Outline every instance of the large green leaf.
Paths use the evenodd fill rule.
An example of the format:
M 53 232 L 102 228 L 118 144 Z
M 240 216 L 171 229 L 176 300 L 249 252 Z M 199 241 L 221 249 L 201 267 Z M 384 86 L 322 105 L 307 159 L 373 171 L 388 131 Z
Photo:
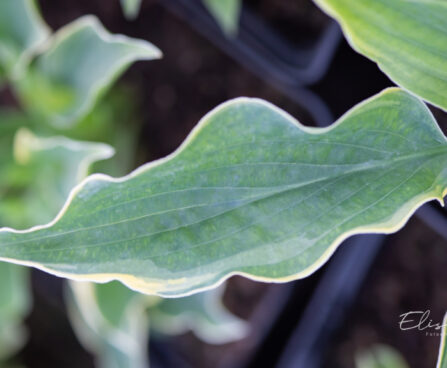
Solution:
M 38 56 L 29 69 L 26 75 L 18 81 L 16 87 L 19 95 L 29 109 L 42 118 L 43 121 L 49 121 L 60 127 L 65 127 L 78 120 L 89 112 L 99 97 L 118 76 L 133 62 L 137 60 L 152 60 L 160 57 L 161 53 L 157 48 L 148 42 L 142 40 L 132 39 L 122 35 L 112 35 L 107 32 L 96 18 L 91 15 L 80 18 L 58 31 L 52 38 L 48 49 Z
M 21 73 L 38 47 L 41 46 L 48 37 L 50 32 L 48 28 L 41 18 L 34 0 L 0 0 L 0 66 L 6 70 L 8 74 L 15 76 Z
M 442 329 L 441 334 L 441 338 L 440 343 L 438 360 L 437 364 L 437 368 L 447 368 L 447 348 L 446 344 L 447 324 L 447 313 L 444 317 Z
M 58 217 L 48 225 L 21 232 L 6 229 L 0 230 L 0 257 L 5 260 L 36 267 L 69 278 L 103 282 L 116 279 L 141 292 L 170 296 L 186 295 L 216 286 L 231 275 L 242 274 L 257 280 L 283 282 L 308 276 L 323 264 L 343 240 L 353 234 L 371 232 L 389 233 L 398 230 L 421 204 L 432 199 L 442 200 L 447 184 L 447 142 L 428 109 L 419 99 L 398 89 L 389 89 L 354 108 L 329 129 L 307 128 L 276 107 L 257 99 L 236 99 L 219 107 L 204 117 L 182 146 L 171 156 L 144 166 L 121 180 L 99 175 L 92 176 L 75 189 Z
M 96 355 L 96 367 L 113 368 L 148 368 L 147 356 L 149 323 L 146 308 L 154 302 L 147 296 L 136 293 L 116 282 L 105 284 L 81 283 L 72 282 L 67 292 L 69 315 L 73 326 L 80 340 L 88 350 Z
M 230 35 L 233 35 L 237 33 L 242 2 L 242 0 L 203 0 L 204 5 L 205 5 L 211 14 L 212 14 L 223 31 Z
M 446 110 L 447 102 L 447 2 L 443 0 L 434 1 L 414 0 L 313 0 L 319 5 L 330 15 L 339 21 L 349 42 L 354 49 L 376 62 L 379 66 L 393 81 L 430 102 Z
M 190 330 L 194 332 L 197 337 L 206 342 L 212 344 L 223 344 L 243 338 L 248 333 L 248 327 L 246 323 L 229 312 L 222 303 L 222 296 L 224 289 L 221 287 L 216 289 L 181 298 L 173 298 L 164 299 L 150 308 L 149 312 L 151 320 L 151 328 L 161 333 L 174 335 L 184 333 Z

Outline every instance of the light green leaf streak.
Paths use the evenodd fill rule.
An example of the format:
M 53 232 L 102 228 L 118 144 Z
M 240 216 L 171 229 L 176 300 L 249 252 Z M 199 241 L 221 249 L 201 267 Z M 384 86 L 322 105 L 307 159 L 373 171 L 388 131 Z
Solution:
M 190 330 L 194 332 L 197 337 L 210 344 L 223 344 L 237 340 L 245 337 L 248 331 L 248 325 L 242 320 L 233 315 L 222 305 L 223 287 L 183 298 L 168 299 L 164 299 L 159 303 L 155 304 L 149 311 L 151 322 L 151 327 L 157 331 L 167 334 L 181 334 Z
M 50 224 L 23 232 L 4 229 L 0 231 L 0 257 L 9 261 L 36 267 L 64 277 L 102 282 L 116 279 L 141 292 L 166 296 L 186 295 L 216 286 L 231 275 L 241 274 L 257 280 L 283 282 L 305 277 L 320 267 L 344 239 L 354 234 L 371 232 L 390 233 L 402 227 L 412 213 L 423 203 L 433 199 L 442 200 L 447 184 L 447 142 L 427 108 L 420 100 L 398 89 L 390 89 L 355 107 L 330 128 L 306 128 L 281 110 L 261 100 L 241 98 L 226 103 L 205 116 L 179 149 L 166 158 L 144 166 L 121 180 L 99 175 L 92 176 L 75 189 L 58 217 Z
M 142 294 L 135 293 L 117 282 L 105 284 L 79 283 L 71 282 L 67 294 L 70 319 L 77 335 L 86 348 L 96 355 L 96 367 L 111 368 L 148 368 L 147 354 L 148 342 L 149 322 L 146 309 L 153 302 L 151 298 Z
M 409 368 L 409 367 L 405 360 L 398 351 L 388 346 L 384 345 L 376 345 L 370 349 L 356 356 L 356 368 Z
M 437 368 L 447 368 L 447 350 L 446 343 L 447 323 L 447 313 L 444 317 L 440 343 L 438 359 L 437 366 Z
M 315 0 L 327 13 L 339 21 L 349 42 L 354 49 L 376 62 L 379 66 L 393 81 L 431 103 L 447 110 L 447 1 L 409 0 Z
M 138 15 L 141 5 L 142 0 L 120 0 L 124 13 L 126 17 L 127 18 L 131 20 L 136 18 Z
M 41 18 L 34 0 L 0 0 L 0 65 L 10 74 L 17 76 L 23 72 L 32 55 L 40 45 L 41 46 L 48 37 L 50 32 L 48 27 Z
M 241 0 L 203 0 L 204 5 L 208 8 L 209 11 L 214 17 L 224 32 L 230 35 L 234 35 L 237 33 L 238 27 L 241 8 L 242 5 Z
M 142 40 L 132 39 L 122 35 L 112 35 L 107 32 L 96 18 L 92 16 L 85 16 L 75 21 L 57 32 L 52 38 L 47 50 L 36 59 L 25 77 L 20 80 L 17 87 L 19 95 L 27 106 L 39 116 L 60 127 L 65 127 L 85 116 L 95 104 L 98 98 L 123 71 L 133 62 L 137 60 L 151 60 L 161 57 L 161 52 L 154 46 L 148 42 Z

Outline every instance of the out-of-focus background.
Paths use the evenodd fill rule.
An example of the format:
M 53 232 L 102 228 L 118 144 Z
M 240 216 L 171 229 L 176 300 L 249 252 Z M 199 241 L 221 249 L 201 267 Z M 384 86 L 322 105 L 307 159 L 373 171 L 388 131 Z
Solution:
M 354 105 L 394 84 L 372 62 L 354 52 L 343 38 L 337 25 L 309 0 L 244 0 L 238 34 L 225 35 L 199 0 L 143 0 L 141 12 L 133 21 L 125 18 L 118 0 L 38 0 L 44 19 L 55 30 L 85 14 L 95 14 L 109 31 L 147 40 L 158 46 L 164 53 L 163 59 L 150 62 L 138 62 L 129 69 L 105 98 L 120 107 L 108 116 L 118 125 L 133 129 L 136 139 L 127 142 L 138 154 L 128 159 L 118 146 L 118 154 L 131 161 L 134 168 L 144 163 L 167 155 L 177 148 L 203 115 L 220 103 L 235 97 L 246 96 L 263 98 L 284 109 L 305 125 L 329 125 Z M 447 237 L 447 213 L 435 205 L 428 205 L 418 212 L 404 229 L 391 236 L 363 236 L 348 240 L 337 252 L 334 258 L 320 270 L 307 279 L 282 285 L 264 284 L 237 277 L 229 281 L 223 299 L 227 308 L 238 317 L 248 321 L 251 332 L 239 341 L 217 346 L 204 343 L 191 333 L 173 337 L 152 335 L 148 349 L 152 367 L 237 368 L 261 367 L 346 368 L 355 367 L 355 355 L 378 344 L 390 345 L 400 352 L 411 367 L 435 367 L 439 337 L 426 335 L 422 330 L 402 331 L 398 325 L 401 313 L 430 310 L 433 321 L 441 321 L 447 305 Z M 29 333 L 28 341 L 16 359 L 25 367 L 93 367 L 93 358 L 78 342 L 67 319 L 61 280 L 33 269 L 32 285 L 34 306 L 26 322 Z M 0 93 L 1 104 L 13 106 L 16 102 L 10 91 L 6 89 Z M 442 128 L 447 128 L 447 114 L 433 110 Z

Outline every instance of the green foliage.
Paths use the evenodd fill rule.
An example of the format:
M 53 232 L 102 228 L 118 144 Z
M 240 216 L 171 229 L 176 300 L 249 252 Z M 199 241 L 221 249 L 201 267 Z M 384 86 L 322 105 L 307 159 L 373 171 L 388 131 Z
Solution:
M 158 58 L 162 55 L 157 48 L 148 42 L 129 38 L 122 35 L 112 35 L 107 32 L 96 18 L 91 16 L 85 16 L 71 23 L 54 34 L 48 48 L 36 58 L 24 77 L 20 79 L 16 85 L 18 94 L 27 107 L 44 121 L 50 122 L 59 127 L 69 126 L 83 117 L 91 110 L 98 98 L 121 73 L 133 62 L 137 60 L 149 60 Z
M 156 331 L 172 335 L 184 333 L 189 330 L 194 331 L 198 337 L 209 343 L 216 344 L 229 342 L 243 337 L 247 330 L 245 323 L 228 312 L 221 304 L 221 289 L 184 298 L 172 299 L 163 299 L 134 292 L 118 282 L 113 282 L 105 284 L 98 284 L 83 282 L 70 282 L 70 288 L 66 291 L 70 319 L 78 337 L 85 347 L 95 355 L 97 366 L 107 368 L 144 368 L 148 366 L 147 354 L 149 334 L 149 326 Z
M 15 131 L 19 123 L 25 121 L 21 114 L 10 112 L 3 112 L 1 116 L 2 125 L 1 140 L 2 160 L 0 160 L 0 170 L 3 179 L 0 191 L 0 223 L 4 226 L 27 227 L 39 223 L 43 223 L 56 214 L 72 187 L 86 176 L 88 167 L 93 161 L 109 157 L 113 151 L 107 145 L 71 141 L 65 138 L 39 138 L 23 128 L 16 135 Z M 24 341 L 25 334 L 21 325 L 22 320 L 29 311 L 30 301 L 27 269 L 20 266 L 6 263 L 0 263 L 0 360 L 8 357 L 21 347 Z
M 394 349 L 388 346 L 384 345 L 376 345 L 369 350 L 364 352 L 360 354 L 356 357 L 356 368 L 409 368 L 403 357 Z
M 354 49 L 376 62 L 379 66 L 394 82 L 416 94 L 431 103 L 447 110 L 447 2 L 442 0 L 437 1 L 411 0 L 314 0 L 324 10 L 339 21 L 349 42 Z
M 149 323 L 146 308 L 153 303 L 150 297 L 132 291 L 117 282 L 106 284 L 80 283 L 72 282 L 67 292 L 67 296 L 70 319 L 79 339 L 89 351 L 95 354 L 97 367 L 112 368 L 144 368 L 148 367 L 147 353 L 148 343 Z
M 48 28 L 41 18 L 34 0 L 2 0 L 0 3 L 0 67 L 6 71 L 6 73 L 15 76 L 19 75 L 27 65 L 31 58 L 33 53 L 45 42 L 48 37 L 50 32 Z
M 212 344 L 223 344 L 243 338 L 248 333 L 248 327 L 246 323 L 229 312 L 222 304 L 222 299 L 223 287 L 217 289 L 202 293 L 195 294 L 187 297 L 170 299 L 165 299 L 151 307 L 150 311 L 151 325 L 152 329 L 165 334 L 181 334 L 190 330 L 194 332 L 197 337 L 206 342 Z
M 94 17 L 82 18 L 52 35 L 40 16 L 34 1 L 23 0 L 3 0 L 0 5 L 0 71 L 2 84 L 9 82 L 28 111 L 23 112 L 2 108 L 0 112 L 0 173 L 2 180 L 0 187 L 0 225 L 22 228 L 47 222 L 57 214 L 71 189 L 86 176 L 89 165 L 95 161 L 110 157 L 114 150 L 104 144 L 80 142 L 62 137 L 45 138 L 34 135 L 29 129 L 48 135 L 59 134 L 50 125 L 41 123 L 64 123 L 64 128 L 70 123 L 80 122 L 79 127 L 73 127 L 64 133 L 83 139 L 100 139 L 115 143 L 120 148 L 125 148 L 128 152 L 121 154 L 120 164 L 111 166 L 121 173 L 120 165 L 128 167 L 132 154 L 128 147 L 133 144 L 136 130 L 128 123 L 124 131 L 122 125 L 112 125 L 117 118 L 128 119 L 133 105 L 129 99 L 120 97 L 115 93 L 108 96 L 107 100 L 91 112 L 97 100 L 118 75 L 123 72 L 130 63 L 138 59 L 148 59 L 159 56 L 159 51 L 148 42 L 108 34 Z M 29 309 L 30 302 L 27 270 L 20 266 L 1 262 L 0 267 L 0 361 L 6 359 L 23 345 L 25 334 L 21 324 Z M 108 167 L 103 166 L 110 172 L 115 172 Z
M 242 4 L 242 0 L 202 0 L 204 4 L 208 9 L 209 11 L 214 17 L 224 32 L 231 36 L 236 34 L 238 30 L 239 18 Z
M 22 174 L 22 182 L 14 185 L 15 189 L 20 188 L 20 196 L 14 204 L 15 208 L 21 208 L 23 220 L 36 224 L 43 224 L 51 220 L 60 209 L 69 193 L 74 186 L 87 176 L 89 167 L 93 162 L 110 158 L 114 152 L 112 148 L 104 144 L 73 141 L 64 137 L 39 138 L 34 135 L 29 131 L 23 128 L 16 133 L 14 150 L 16 161 Z
M 221 343 L 244 336 L 246 325 L 222 307 L 220 290 L 205 294 L 199 292 L 216 286 L 231 275 L 242 274 L 258 280 L 282 282 L 307 276 L 323 264 L 345 237 L 362 232 L 391 232 L 400 228 L 419 205 L 431 199 L 443 200 L 447 185 L 447 142 L 423 102 L 400 89 L 390 89 L 357 106 L 328 129 L 305 128 L 279 109 L 260 100 L 237 99 L 209 113 L 175 154 L 146 166 L 119 180 L 95 174 L 71 192 L 64 208 L 53 222 L 21 232 L 7 228 L 0 229 L 0 258 L 4 261 L 32 266 L 69 278 L 102 282 L 117 280 L 138 291 L 165 296 L 195 295 L 164 301 L 135 292 L 114 281 L 108 284 L 72 283 L 67 292 L 71 318 L 83 344 L 97 355 L 99 367 L 146 367 L 149 317 L 155 330 L 178 334 L 189 329 L 210 343 Z M 33 0 L 2 0 L 0 7 L 0 83 L 10 82 L 27 113 L 0 111 L 0 225 L 21 228 L 51 220 L 72 187 L 86 175 L 90 163 L 111 156 L 111 148 L 102 144 L 79 142 L 63 137 L 46 137 L 61 128 L 71 137 L 117 143 L 122 150 L 131 152 L 135 131 L 103 123 L 117 116 L 108 104 L 92 109 L 111 84 L 133 61 L 160 58 L 161 52 L 148 42 L 108 33 L 94 16 L 86 16 L 52 34 L 41 18 Z M 340 22 L 354 48 L 375 61 L 398 84 L 430 102 L 447 110 L 447 66 L 444 55 L 447 51 L 447 4 L 440 0 L 314 0 Z M 29 309 L 26 269 L 0 262 L 0 359 L 7 357 L 24 343 L 21 321 Z M 226 34 L 235 34 L 242 1 L 238 0 L 203 0 Z M 382 346 L 359 358 L 358 367 L 406 367 L 394 352 Z M 138 15 L 141 0 L 121 0 L 127 18 Z M 122 172 L 131 162 L 131 153 L 118 167 L 105 169 L 109 172 Z M 438 368 L 445 368 L 445 338 L 441 342 Z M 127 110 L 125 102 L 118 110 Z
M 117 279 L 138 291 L 165 296 L 182 296 L 212 287 L 230 275 L 240 273 L 256 279 L 282 282 L 307 276 L 326 261 L 343 239 L 355 233 L 374 232 L 389 233 L 400 228 L 415 209 L 425 202 L 435 198 L 441 201 L 447 184 L 447 149 L 446 140 L 427 108 L 416 98 L 398 89 L 390 89 L 356 107 L 328 129 L 305 128 L 283 112 L 261 100 L 239 99 L 223 105 L 206 116 L 178 151 L 167 158 L 145 166 L 128 176 L 118 180 L 103 176 L 92 176 L 74 191 L 57 219 L 47 226 L 23 232 L 5 229 L 0 232 L 0 256 L 70 278 L 102 282 Z
M 30 305 L 30 297 L 28 291 L 28 271 L 23 267 L 5 263 L 0 263 L 0 366 L 2 366 L 2 361 L 9 357 L 22 347 L 26 337 L 26 333 L 22 326 L 22 321 L 29 311 Z
M 138 15 L 141 5 L 142 0 L 120 0 L 124 13 L 127 19 L 131 20 L 135 19 Z
M 447 313 L 444 317 L 443 324 L 441 332 L 441 336 L 440 343 L 438 360 L 437 364 L 437 368 L 447 368 L 447 348 L 446 344 L 447 324 Z

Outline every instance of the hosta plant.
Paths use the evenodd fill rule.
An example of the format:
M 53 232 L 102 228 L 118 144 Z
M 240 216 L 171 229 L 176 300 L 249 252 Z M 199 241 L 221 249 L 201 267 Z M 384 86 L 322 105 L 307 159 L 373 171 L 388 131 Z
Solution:
M 20 228 L 45 223 L 55 216 L 72 188 L 86 176 L 92 163 L 109 158 L 113 155 L 113 148 L 104 144 L 77 141 L 63 137 L 45 137 L 52 134 L 62 134 L 77 138 L 107 141 L 122 150 L 118 161 L 98 166 L 115 174 L 130 169 L 136 132 L 130 125 L 111 124 L 115 120 L 132 118 L 132 101 L 127 91 L 113 92 L 97 105 L 97 101 L 116 78 L 134 60 L 158 58 L 161 54 L 158 49 L 147 42 L 109 34 L 95 17 L 83 17 L 53 34 L 41 19 L 35 2 L 28 0 L 5 0 L 0 6 L 1 13 L 5 18 L 0 35 L 0 50 L 15 50 L 13 68 L 9 68 L 8 59 L 0 59 L 6 78 L 21 103 L 21 109 L 2 108 L 0 112 L 2 153 L 0 165 L 3 180 L 0 189 L 0 225 Z M 71 283 L 67 290 L 67 303 L 73 325 L 81 341 L 96 355 L 98 366 L 143 367 L 147 361 L 146 346 L 149 328 L 146 322 L 151 314 L 158 314 L 171 328 L 163 331 L 170 333 L 180 333 L 188 329 L 196 330 L 199 336 L 213 343 L 220 343 L 242 337 L 246 329 L 243 323 L 220 307 L 220 293 L 193 296 L 187 300 L 178 300 L 171 307 L 169 301 L 162 302 L 157 298 L 150 298 L 132 291 L 117 283 L 101 285 Z M 0 364 L 22 346 L 26 333 L 20 325 L 30 308 L 27 269 L 13 264 L 0 263 L 0 300 Z M 22 28 L 9 20 L 23 19 Z M 45 135 L 37 136 L 30 129 Z
M 222 30 L 225 33 L 230 36 L 236 35 L 238 28 L 239 20 L 242 4 L 242 0 L 201 0 L 203 4 L 208 10 Z M 123 11 L 126 17 L 131 20 L 137 17 L 143 0 L 120 0 Z
M 447 141 L 423 100 L 446 110 L 447 4 L 441 0 L 315 0 L 317 4 L 340 22 L 352 46 L 371 59 L 401 87 L 387 89 L 354 107 L 328 128 L 308 128 L 272 104 L 258 99 L 240 98 L 222 104 L 204 117 L 182 145 L 168 157 L 145 165 L 120 179 L 100 174 L 92 175 L 73 188 L 59 214 L 51 222 L 25 230 L 0 229 L 0 260 L 32 267 L 73 280 L 95 282 L 100 284 L 76 284 L 67 292 L 73 320 L 84 344 L 97 352 L 100 365 L 141 366 L 146 358 L 136 341 L 147 341 L 146 311 L 152 307 L 152 298 L 132 292 L 117 283 L 100 285 L 112 281 L 119 281 L 130 289 L 146 294 L 167 297 L 191 297 L 182 306 L 190 314 L 204 304 L 199 292 L 216 287 L 229 277 L 238 274 L 260 281 L 283 282 L 306 277 L 324 264 L 343 240 L 354 234 L 373 232 L 390 233 L 400 229 L 419 206 L 434 199 L 442 203 L 447 191 Z M 0 60 L 3 71 L 33 123 L 43 122 L 54 129 L 70 128 L 90 112 L 99 98 L 123 69 L 135 60 L 158 58 L 160 52 L 149 43 L 107 33 L 94 17 L 83 18 L 52 34 L 35 14 L 34 2 L 22 0 L 2 0 L 7 12 L 23 11 L 25 28 L 35 36 L 4 32 L 6 47 L 0 48 Z M 153 313 L 161 319 L 178 310 L 176 303 L 160 302 Z M 34 147 L 35 137 L 22 130 L 18 137 Z M 27 164 L 31 159 L 27 151 L 17 150 L 17 159 Z M 141 325 L 130 317 L 130 310 L 140 317 Z M 111 295 L 117 303 L 112 306 L 106 302 Z M 124 350 L 119 339 L 129 343 Z

